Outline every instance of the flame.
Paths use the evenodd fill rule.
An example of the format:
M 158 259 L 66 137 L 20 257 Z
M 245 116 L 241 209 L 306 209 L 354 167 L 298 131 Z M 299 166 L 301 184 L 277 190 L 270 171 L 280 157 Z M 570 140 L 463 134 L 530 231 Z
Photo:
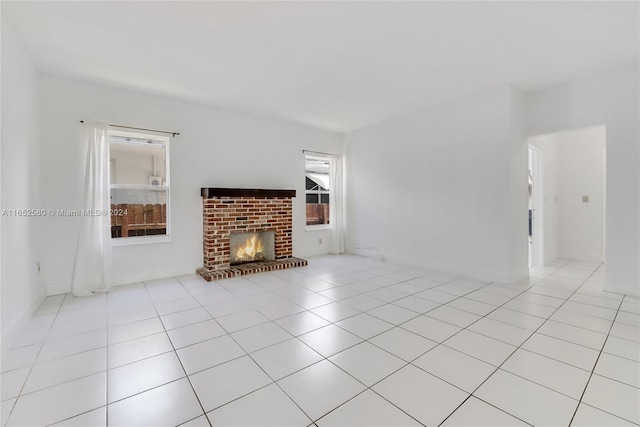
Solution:
M 263 243 L 261 239 L 259 239 L 257 234 L 253 234 L 245 241 L 244 245 L 239 246 L 235 254 L 235 260 L 241 260 L 254 259 L 257 253 L 263 253 L 264 251 Z

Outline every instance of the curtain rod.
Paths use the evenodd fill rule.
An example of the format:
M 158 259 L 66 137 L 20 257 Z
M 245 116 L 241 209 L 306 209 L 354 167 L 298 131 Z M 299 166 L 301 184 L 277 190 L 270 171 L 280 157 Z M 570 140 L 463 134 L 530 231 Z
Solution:
M 320 152 L 309 150 L 304 150 L 303 148 L 302 152 L 305 153 L 309 153 L 325 155 L 331 156 L 335 154 Z
M 166 131 L 149 129 L 136 127 L 127 126 L 114 124 L 108 124 L 108 126 L 129 129 L 154 132 L 168 134 L 172 135 L 174 137 L 181 134 L 178 132 Z M 80 120 L 80 123 L 84 123 L 84 120 Z

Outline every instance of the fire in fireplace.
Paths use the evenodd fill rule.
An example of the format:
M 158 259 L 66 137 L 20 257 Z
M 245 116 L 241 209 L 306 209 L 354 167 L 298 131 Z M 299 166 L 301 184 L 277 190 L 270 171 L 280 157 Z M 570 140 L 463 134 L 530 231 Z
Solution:
M 249 262 L 262 261 L 269 261 L 275 259 L 274 231 L 264 231 L 262 232 L 238 233 L 232 233 L 230 236 L 230 261 L 231 265 Z

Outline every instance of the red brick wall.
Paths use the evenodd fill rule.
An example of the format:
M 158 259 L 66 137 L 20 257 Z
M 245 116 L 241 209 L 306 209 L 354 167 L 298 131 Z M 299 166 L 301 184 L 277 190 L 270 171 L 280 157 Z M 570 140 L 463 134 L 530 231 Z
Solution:
M 230 246 L 229 237 L 231 233 L 275 231 L 275 259 L 292 258 L 292 199 L 287 197 L 273 198 L 251 197 L 213 197 L 203 199 L 203 261 L 205 270 L 215 270 L 228 269 L 230 265 Z

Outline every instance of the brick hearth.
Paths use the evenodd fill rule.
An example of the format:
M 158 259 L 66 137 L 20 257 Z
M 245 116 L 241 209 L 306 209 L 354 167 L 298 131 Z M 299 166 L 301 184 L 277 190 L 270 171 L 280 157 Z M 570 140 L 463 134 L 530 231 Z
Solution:
M 295 190 L 226 189 L 219 188 L 202 188 L 203 206 L 203 267 L 196 271 L 208 281 L 249 274 L 302 266 L 307 265 L 307 261 L 292 256 L 292 197 L 295 197 Z M 235 233 L 275 231 L 275 261 L 263 261 L 230 266 L 230 234 Z

